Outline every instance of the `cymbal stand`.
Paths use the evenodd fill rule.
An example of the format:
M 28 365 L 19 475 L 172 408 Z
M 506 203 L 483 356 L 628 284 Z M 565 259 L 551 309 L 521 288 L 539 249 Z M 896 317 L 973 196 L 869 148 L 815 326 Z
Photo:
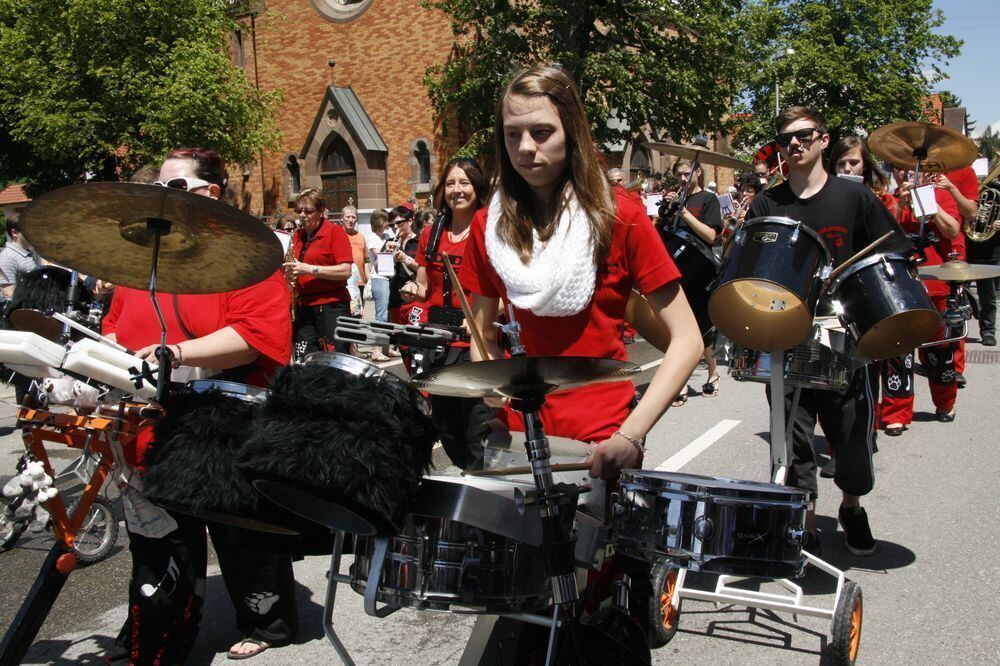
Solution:
M 542 551 L 547 573 L 551 580 L 554 610 L 545 664 L 552 663 L 556 634 L 559 627 L 558 614 L 562 614 L 564 619 L 573 619 L 575 612 L 574 606 L 579 597 L 575 571 L 573 538 L 560 518 L 559 500 L 564 497 L 566 491 L 555 489 L 550 458 L 550 447 L 544 433 L 540 412 L 545 397 L 512 400 L 511 407 L 522 415 L 525 426 L 525 446 L 536 490 L 533 497 L 525 497 L 526 503 L 538 503 L 542 526 Z M 525 349 L 520 340 L 520 326 L 516 319 L 513 307 L 507 304 L 508 324 L 496 324 L 508 336 L 513 356 L 525 356 Z
M 160 345 L 155 353 L 158 361 L 157 382 L 157 391 L 154 399 L 158 404 L 162 404 L 169 384 L 173 358 L 173 354 L 167 347 L 166 339 L 167 335 L 166 324 L 156 297 L 156 290 L 158 259 L 161 238 L 171 231 L 171 221 L 159 218 L 148 218 L 146 222 L 147 226 L 146 230 L 152 238 L 152 253 L 149 292 L 153 307 L 159 323 L 161 332 Z
M 794 419 L 801 393 L 801 387 L 794 387 L 791 404 L 786 425 L 784 373 L 786 350 L 770 352 L 771 365 L 770 382 L 771 393 L 770 418 L 771 482 L 784 486 L 787 474 L 790 448 L 793 435 Z
M 64 313 L 69 316 L 74 310 L 75 304 L 78 300 L 80 283 L 78 270 L 73 269 L 70 274 L 70 281 L 66 291 L 64 307 Z M 65 346 L 70 340 L 70 325 L 64 321 L 62 331 L 59 338 L 59 343 Z
M 920 222 L 919 235 L 923 239 L 925 232 L 926 220 L 928 216 L 923 213 L 923 206 L 919 204 L 919 199 L 913 196 L 913 194 L 920 183 L 920 169 L 922 160 L 926 159 L 927 155 L 927 148 L 917 148 L 913 154 L 916 159 L 914 174 L 914 185 L 911 191 L 911 205 L 914 209 L 916 215 L 916 208 L 920 207 L 920 214 L 917 216 Z

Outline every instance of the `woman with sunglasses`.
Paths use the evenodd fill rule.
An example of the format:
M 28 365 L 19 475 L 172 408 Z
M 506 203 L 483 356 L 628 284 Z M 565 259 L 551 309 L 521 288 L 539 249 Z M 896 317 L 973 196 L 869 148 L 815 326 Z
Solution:
M 198 518 L 159 510 L 163 524 L 176 526 L 165 533 L 146 531 L 145 526 L 128 524 L 132 569 L 129 591 L 129 616 L 115 644 L 112 660 L 126 659 L 134 663 L 184 663 L 197 635 L 203 601 L 207 561 L 206 523 Z M 280 271 L 247 288 L 215 294 L 177 295 L 158 293 L 156 297 L 167 327 L 167 344 L 176 364 L 225 370 L 219 378 L 264 387 L 277 369 L 288 363 L 291 354 L 288 288 Z M 256 553 L 242 545 L 256 541 L 247 532 L 216 523 L 207 523 L 226 587 L 236 612 L 237 625 L 245 637 L 228 652 L 231 658 L 248 658 L 271 646 L 288 644 L 294 639 L 297 625 L 293 571 L 290 557 Z M 148 292 L 119 285 L 103 325 L 104 334 L 136 352 L 142 359 L 155 364 L 161 329 Z M 158 184 L 219 200 L 227 185 L 225 163 L 215 151 L 196 148 L 171 151 L 161 167 Z M 151 436 L 141 437 L 135 450 L 125 451 L 129 463 L 140 470 Z
M 419 324 L 422 310 L 417 304 L 417 286 L 415 280 L 418 266 L 416 257 L 419 244 L 419 230 L 413 208 L 407 205 L 398 205 L 389 212 L 389 227 L 395 231 L 395 237 L 389 246 L 393 251 L 395 265 L 394 275 L 390 278 L 389 301 L 389 312 L 391 321 L 401 324 Z M 391 350 L 389 355 L 395 355 Z
M 351 299 L 347 284 L 352 272 L 354 257 L 349 238 L 343 228 L 327 219 L 325 196 L 316 188 L 309 188 L 296 195 L 295 208 L 299 218 L 299 228 L 292 236 L 294 260 L 283 264 L 288 279 L 294 279 L 297 302 L 294 325 L 294 338 L 297 352 L 331 351 L 348 352 L 349 343 L 335 343 L 334 336 L 337 320 L 341 316 L 349 316 Z

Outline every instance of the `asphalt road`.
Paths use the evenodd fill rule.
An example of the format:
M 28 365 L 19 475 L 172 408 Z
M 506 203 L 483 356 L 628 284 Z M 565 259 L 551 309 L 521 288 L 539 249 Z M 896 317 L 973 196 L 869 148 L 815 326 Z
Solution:
M 860 660 L 870 663 L 993 664 L 1000 662 L 1000 634 L 995 630 L 996 592 L 1000 587 L 1000 503 L 995 492 L 1000 460 L 996 444 L 1000 420 L 994 388 L 1000 384 L 1000 352 L 984 355 L 973 334 L 966 374 L 970 385 L 959 394 L 957 421 L 947 425 L 934 420 L 926 383 L 918 377 L 917 420 L 901 438 L 879 437 L 875 490 L 864 499 L 879 546 L 874 557 L 857 558 L 846 552 L 836 520 L 838 493 L 830 480 L 820 480 L 819 522 L 825 558 L 862 586 L 865 604 Z M 666 465 L 673 471 L 764 481 L 768 475 L 768 413 L 762 385 L 733 382 L 724 369 L 718 398 L 693 395 L 684 407 L 670 410 L 649 436 L 646 469 Z M 729 664 L 817 664 L 830 637 L 826 620 L 747 609 L 686 600 L 683 605 L 679 632 L 670 644 L 654 652 L 654 663 Z M 91 663 L 100 661 L 124 617 L 129 561 L 124 535 L 111 559 L 74 572 L 33 645 L 26 663 Z M 337 630 L 359 664 L 456 664 L 475 617 L 404 609 L 382 620 L 364 615 L 360 595 L 341 587 L 335 614 Z M 312 557 L 295 564 L 301 629 L 296 645 L 268 651 L 253 660 L 255 664 L 334 663 L 337 657 L 324 637 L 321 624 L 328 558 Z M 48 536 L 26 537 L 13 550 L 0 554 L 0 630 L 5 632 L 52 542 Z M 210 568 L 206 612 L 191 664 L 225 663 L 225 650 L 238 639 L 217 567 Z M 11 431 L 14 410 L 9 396 L 0 399 L 0 481 L 7 478 L 22 447 L 18 435 Z M 834 578 L 811 568 L 801 580 L 806 604 L 832 607 Z M 644 342 L 629 347 L 635 363 L 653 363 L 659 355 Z M 698 368 L 690 385 L 698 388 L 705 380 L 705 368 Z M 635 381 L 642 387 L 656 368 L 651 368 Z M 709 585 L 714 579 L 691 576 L 695 585 Z M 54 454 L 68 461 L 65 451 Z

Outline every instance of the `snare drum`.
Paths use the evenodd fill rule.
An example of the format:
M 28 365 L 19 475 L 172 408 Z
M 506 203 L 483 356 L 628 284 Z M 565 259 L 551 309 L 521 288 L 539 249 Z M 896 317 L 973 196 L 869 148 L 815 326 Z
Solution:
M 720 261 L 709 247 L 692 234 L 683 230 L 661 229 L 660 235 L 669 253 L 681 274 L 680 283 L 699 325 L 700 332 L 703 336 L 712 329 L 713 325 L 709 316 L 708 305 L 710 290 L 718 276 Z
M 842 392 L 849 387 L 852 369 L 849 359 L 844 355 L 836 352 L 816 339 L 810 339 L 806 343 L 784 352 L 784 372 L 785 384 L 792 387 L 832 390 Z M 738 381 L 747 381 L 769 383 L 771 378 L 772 362 L 771 353 L 734 346 L 730 363 L 730 375 Z
M 850 266 L 831 284 L 830 293 L 840 304 L 843 311 L 842 320 L 857 341 L 858 350 L 863 356 L 875 360 L 881 360 L 905 354 L 934 337 L 941 325 L 941 317 L 934 305 L 912 262 L 900 254 L 875 254 Z
M 712 322 L 728 338 L 743 346 L 764 351 L 790 349 L 800 344 L 808 337 L 820 292 L 821 278 L 832 262 L 826 244 L 814 231 L 801 223 L 784 217 L 764 217 L 746 221 L 735 234 L 723 259 L 718 285 L 711 295 L 708 307 Z
M 351 587 L 364 595 L 370 579 L 378 577 L 377 601 L 394 606 L 462 613 L 482 613 L 497 614 L 542 610 L 551 604 L 550 584 L 544 568 L 540 550 L 541 524 L 536 510 L 519 516 L 514 500 L 514 488 L 526 490 L 534 486 L 495 480 L 449 477 L 428 477 L 423 480 L 412 512 L 407 518 L 402 532 L 389 538 L 384 555 L 377 550 L 379 540 L 369 537 L 357 537 L 355 561 L 351 568 Z
M 773 484 L 655 471 L 630 470 L 622 473 L 619 491 L 612 496 L 612 518 L 613 541 L 617 550 L 651 561 L 663 556 L 676 565 L 697 572 L 773 578 L 790 578 L 802 575 L 805 560 L 801 550 L 808 496 L 805 491 Z

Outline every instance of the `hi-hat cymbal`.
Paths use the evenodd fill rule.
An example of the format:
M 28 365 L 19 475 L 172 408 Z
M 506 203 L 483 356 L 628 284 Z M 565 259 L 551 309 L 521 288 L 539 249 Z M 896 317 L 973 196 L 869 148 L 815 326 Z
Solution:
M 918 271 L 921 277 L 936 279 L 947 282 L 964 282 L 978 280 L 983 280 L 1000 277 L 1000 266 L 985 264 L 969 264 L 963 261 L 949 261 L 942 264 L 918 267 Z
M 150 185 L 108 182 L 67 186 L 50 192 L 34 200 L 21 217 L 21 231 L 40 255 L 47 259 L 115 284 L 141 289 L 149 288 L 153 240 L 146 221 L 153 220 L 168 224 L 170 229 L 161 237 L 157 273 L 157 290 L 166 293 L 218 293 L 252 285 L 268 277 L 281 266 L 283 255 L 280 243 L 274 233 L 255 218 L 222 202 L 176 189 Z
M 899 168 L 912 169 L 916 167 L 918 156 L 920 159 L 920 168 L 926 172 L 945 173 L 971 165 L 978 156 L 978 149 L 974 142 L 959 132 L 940 125 L 921 122 L 898 122 L 881 127 L 872 132 L 868 140 L 869 148 L 883 160 Z
M 752 165 L 727 155 L 710 150 L 706 147 L 694 144 L 690 145 L 684 145 L 665 142 L 643 142 L 644 146 L 659 152 L 690 160 L 697 160 L 699 164 L 716 166 L 737 169 L 752 169 Z
M 495 397 L 527 400 L 541 398 L 552 392 L 594 383 L 623 380 L 639 372 L 639 367 L 627 362 L 613 359 L 584 357 L 526 356 L 463 364 L 432 369 L 413 376 L 409 382 L 418 389 L 436 395 L 476 398 Z

